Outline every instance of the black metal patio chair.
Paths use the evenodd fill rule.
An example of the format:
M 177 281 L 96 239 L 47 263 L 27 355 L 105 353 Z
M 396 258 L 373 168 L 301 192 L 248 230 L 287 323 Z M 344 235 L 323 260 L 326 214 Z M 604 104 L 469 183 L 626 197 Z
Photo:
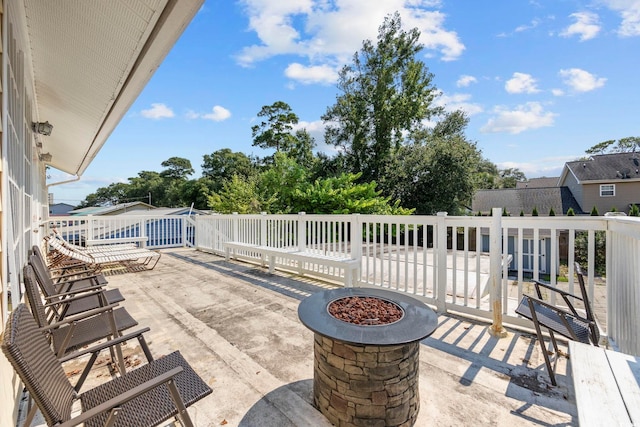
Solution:
M 575 262 L 575 270 L 578 280 L 581 296 L 572 294 L 545 283 L 534 281 L 537 296 L 524 295 L 516 310 L 517 314 L 529 319 L 533 322 L 537 336 L 545 361 L 546 367 L 553 385 L 557 385 L 550 358 L 545 345 L 541 327 L 546 328 L 557 356 L 559 350 L 554 333 L 558 333 L 568 339 L 598 346 L 599 338 L 599 332 L 588 297 L 581 267 Z M 543 300 L 543 289 L 555 293 L 561 297 L 565 305 L 562 307 Z M 584 308 L 584 313 L 579 312 L 576 308 L 576 301 L 581 301 Z

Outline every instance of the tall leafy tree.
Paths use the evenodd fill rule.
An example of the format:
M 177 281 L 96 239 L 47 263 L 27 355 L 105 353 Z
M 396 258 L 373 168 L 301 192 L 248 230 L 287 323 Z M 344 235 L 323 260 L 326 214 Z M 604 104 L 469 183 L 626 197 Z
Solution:
M 408 145 L 400 147 L 393 159 L 388 165 L 383 183 L 387 194 L 393 199 L 398 199 L 403 207 L 415 208 L 416 214 L 434 214 L 442 210 L 452 215 L 464 213 L 468 207 L 476 186 L 475 172 L 481 161 L 481 156 L 475 145 L 470 143 L 460 136 L 455 135 L 447 138 L 433 138 L 428 143 Z
M 591 155 L 596 154 L 600 154 L 621 153 L 634 151 L 640 149 L 640 137 L 634 136 L 626 137 L 617 140 L 613 139 L 598 143 L 586 150 L 585 153 Z
M 294 113 L 289 105 L 282 101 L 278 101 L 273 104 L 263 106 L 257 117 L 264 119 L 261 123 L 252 127 L 253 146 L 257 146 L 263 148 L 275 148 L 277 153 L 282 150 L 288 151 L 294 141 L 294 137 L 292 133 L 294 125 L 298 123 L 298 116 Z
M 438 93 L 432 82 L 433 76 L 422 61 L 415 59 L 423 47 L 418 41 L 420 33 L 416 28 L 406 32 L 402 29 L 400 15 L 396 13 L 384 19 L 375 44 L 370 40 L 364 40 L 362 49 L 354 54 L 352 63 L 343 67 L 339 74 L 338 88 L 341 93 L 321 118 L 328 124 L 325 135 L 326 142 L 343 148 L 353 172 L 362 172 L 361 181 L 380 180 L 394 150 L 400 146 L 406 135 L 423 127 L 424 121 L 442 113 L 442 108 L 432 105 Z
M 500 170 L 500 177 L 501 181 L 500 188 L 516 188 L 517 182 L 521 182 L 526 180 L 526 176 L 522 171 L 517 168 L 508 168 Z
M 255 167 L 250 158 L 242 152 L 233 152 L 230 148 L 225 148 L 203 156 L 203 162 L 201 166 L 203 176 L 211 180 L 213 184 L 214 191 L 219 191 L 225 181 L 230 180 L 233 176 L 237 176 L 243 180 L 248 178 L 256 173 Z
M 185 180 L 191 175 L 195 172 L 189 159 L 178 157 L 172 157 L 160 163 L 165 169 L 161 173 L 162 178 L 175 179 Z

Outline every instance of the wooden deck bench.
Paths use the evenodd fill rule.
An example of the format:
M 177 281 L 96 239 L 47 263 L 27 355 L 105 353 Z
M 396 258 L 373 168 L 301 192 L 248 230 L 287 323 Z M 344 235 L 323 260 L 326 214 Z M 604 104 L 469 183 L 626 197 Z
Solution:
M 325 255 L 308 251 L 300 251 L 295 248 L 277 248 L 250 244 L 239 242 L 224 242 L 226 260 L 229 260 L 233 252 L 233 258 L 236 258 L 236 250 L 242 250 L 259 254 L 262 256 L 263 265 L 266 257 L 268 261 L 270 274 L 274 271 L 277 258 L 289 259 L 297 262 L 300 274 L 303 274 L 303 263 L 306 262 L 319 264 L 344 269 L 344 283 L 346 287 L 351 287 L 355 278 L 360 270 L 361 260 L 344 257 Z
M 577 407 L 580 426 L 640 426 L 640 358 L 618 352 L 573 341 L 569 341 L 569 353 Z

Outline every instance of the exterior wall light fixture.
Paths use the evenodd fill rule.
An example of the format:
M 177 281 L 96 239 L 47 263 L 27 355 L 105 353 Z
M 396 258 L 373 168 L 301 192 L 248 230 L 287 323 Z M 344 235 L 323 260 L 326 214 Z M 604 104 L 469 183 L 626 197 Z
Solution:
M 48 121 L 46 122 L 33 122 L 32 125 L 33 130 L 35 133 L 47 136 L 51 135 L 51 134 L 53 127 Z

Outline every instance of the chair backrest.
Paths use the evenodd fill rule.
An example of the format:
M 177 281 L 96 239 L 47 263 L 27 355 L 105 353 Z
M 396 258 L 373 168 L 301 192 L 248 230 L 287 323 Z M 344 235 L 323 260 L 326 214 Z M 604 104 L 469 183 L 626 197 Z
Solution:
M 40 258 L 32 254 L 28 259 L 28 263 L 32 266 L 35 277 L 42 290 L 43 294 L 48 297 L 55 295 L 58 293 L 53 282 L 49 273 L 48 267 L 44 264 Z M 55 299 L 58 300 L 59 298 Z
M 44 335 L 39 329 L 33 317 L 25 304 L 20 304 L 11 314 L 7 323 L 1 345 L 2 350 L 41 411 L 48 425 L 52 425 L 66 421 L 70 419 L 72 406 L 76 394 L 63 369 L 50 347 Z
M 584 304 L 587 320 L 588 320 L 594 323 L 594 326 L 591 328 L 593 337 L 594 343 L 598 343 L 600 337 L 599 332 L 597 325 L 595 325 L 595 318 L 592 309 L 585 283 L 583 270 L 578 262 L 575 262 L 574 265 Z
M 34 318 L 40 328 L 47 326 L 48 324 L 46 312 L 35 277 L 33 267 L 28 263 L 23 269 L 23 278 L 28 302 Z
M 68 246 L 68 243 L 62 239 L 54 236 L 47 236 L 45 239 L 50 246 L 57 251 L 66 256 L 71 258 L 76 259 L 89 264 L 95 264 L 95 260 L 89 255 L 81 252 Z

